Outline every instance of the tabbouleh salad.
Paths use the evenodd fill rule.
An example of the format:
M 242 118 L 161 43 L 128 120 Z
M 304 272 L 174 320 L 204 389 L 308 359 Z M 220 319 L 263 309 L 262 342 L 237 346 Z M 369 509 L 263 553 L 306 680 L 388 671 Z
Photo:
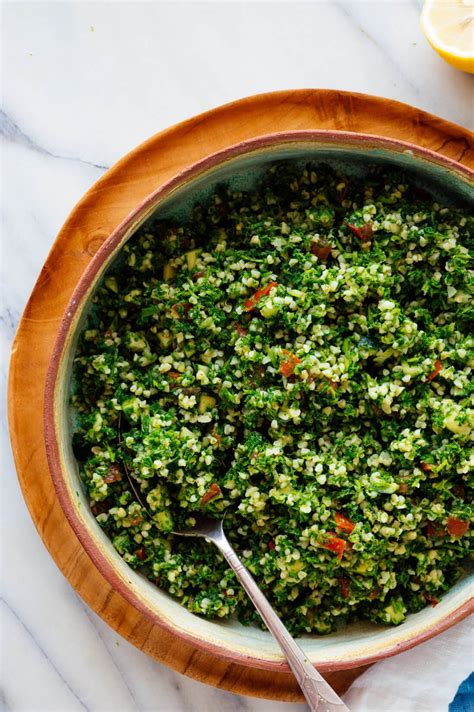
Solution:
M 470 548 L 472 441 L 473 308 L 469 262 L 474 238 L 474 219 L 467 211 L 442 206 L 400 172 L 372 167 L 364 178 L 348 178 L 325 166 L 300 167 L 284 162 L 273 165 L 253 191 L 236 191 L 222 185 L 184 221 L 157 221 L 140 229 L 123 248 L 122 261 L 108 272 L 97 292 L 75 356 L 75 385 L 71 403 L 77 416 L 73 444 L 94 516 L 124 560 L 197 614 L 260 624 L 259 617 L 218 550 L 203 540 L 177 538 L 171 531 L 190 527 L 197 511 L 218 519 L 227 508 L 226 531 L 236 550 L 292 633 L 328 633 L 340 624 L 357 619 L 397 625 L 410 613 L 435 604 L 462 573 Z M 148 506 L 144 510 L 134 495 L 125 472 L 133 478 Z

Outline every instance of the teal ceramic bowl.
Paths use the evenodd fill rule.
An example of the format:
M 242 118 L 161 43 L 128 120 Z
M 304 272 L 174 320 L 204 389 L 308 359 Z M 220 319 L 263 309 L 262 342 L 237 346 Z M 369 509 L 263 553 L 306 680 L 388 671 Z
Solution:
M 432 152 L 401 142 L 373 136 L 339 132 L 315 131 L 297 131 L 264 136 L 232 147 L 210 156 L 179 174 L 140 204 L 110 236 L 95 255 L 80 280 L 62 320 L 49 366 L 44 409 L 46 442 L 49 464 L 59 500 L 70 523 L 86 551 L 111 586 L 150 620 L 197 648 L 238 663 L 262 669 L 287 670 L 287 665 L 269 633 L 234 622 L 212 622 L 192 614 L 172 598 L 126 565 L 95 521 L 83 491 L 71 445 L 71 415 L 69 411 L 72 360 L 77 338 L 95 288 L 130 236 L 150 218 L 187 215 L 197 200 L 211 193 L 216 184 L 225 181 L 238 188 L 250 188 L 270 163 L 284 159 L 305 163 L 310 160 L 327 163 L 362 176 L 369 163 L 403 167 L 421 187 L 429 189 L 443 200 L 459 204 L 472 204 L 474 195 L 474 173 L 457 163 Z M 308 636 L 300 641 L 310 660 L 321 670 L 336 670 L 368 664 L 407 649 L 441 632 L 466 616 L 472 608 L 471 583 L 467 575 L 446 594 L 435 608 L 429 607 L 409 617 L 398 627 L 386 627 L 362 623 L 350 626 L 324 637 Z

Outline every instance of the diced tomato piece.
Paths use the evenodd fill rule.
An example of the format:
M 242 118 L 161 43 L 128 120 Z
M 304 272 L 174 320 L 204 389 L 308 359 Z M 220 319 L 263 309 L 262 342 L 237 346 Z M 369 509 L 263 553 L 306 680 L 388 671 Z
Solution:
M 188 314 L 192 307 L 193 306 L 189 303 L 186 303 L 182 304 L 176 304 L 172 306 L 172 313 L 174 318 L 179 319 L 177 318 L 182 318 L 186 319 Z M 181 315 L 180 310 L 181 309 L 184 314 L 185 315 Z
M 213 446 L 216 447 L 220 444 L 221 440 L 222 439 L 220 435 L 217 431 L 213 430 L 210 435 L 214 439 Z
M 272 290 L 274 288 L 278 286 L 278 282 L 270 282 L 269 284 L 262 288 L 256 291 L 254 295 L 244 302 L 244 307 L 246 311 L 252 310 L 263 296 L 267 296 Z
M 428 463 L 423 462 L 420 464 L 420 468 L 424 471 L 429 472 L 433 471 L 433 467 L 432 465 Z
M 335 518 L 336 527 L 345 531 L 351 533 L 355 527 L 355 524 L 351 520 L 341 513 L 337 512 L 336 511 Z
M 246 336 L 248 334 L 248 330 L 244 327 L 239 324 L 237 324 L 236 323 L 235 328 L 239 336 L 242 337 Z
M 369 595 L 369 600 L 374 600 L 378 597 L 380 592 L 379 589 L 375 588 L 374 591 L 373 589 Z
M 328 377 L 325 377 L 325 379 L 328 383 L 330 388 L 334 391 L 336 391 L 338 387 L 338 383 L 332 379 Z
M 401 494 L 405 494 L 408 493 L 409 489 L 408 485 L 405 483 L 400 483 L 398 489 Z
M 266 373 L 266 367 L 262 364 L 256 364 L 255 367 L 255 371 L 258 375 L 260 378 L 264 378 L 264 377 Z
M 180 372 L 174 371 L 169 371 L 168 374 L 171 379 L 176 380 L 180 378 L 181 374 Z
M 336 189 L 338 190 L 339 198 L 340 203 L 343 204 L 342 203 L 345 199 L 347 195 L 347 184 L 344 183 L 340 189 Z
M 201 506 L 205 506 L 209 502 L 222 494 L 220 487 L 216 483 L 212 483 L 208 491 L 202 497 L 200 502 Z
M 427 380 L 432 381 L 440 372 L 442 367 L 442 363 L 439 359 L 435 361 L 435 367 L 433 371 L 427 376 Z
M 293 372 L 298 363 L 302 362 L 296 355 L 289 352 L 289 351 L 285 349 L 281 351 L 285 357 L 280 364 L 280 373 L 285 377 L 290 376 Z
M 142 546 L 143 547 L 139 547 L 134 553 L 137 558 L 142 561 L 146 558 L 146 551 L 144 547 Z
M 350 596 L 350 591 L 349 582 L 346 578 L 342 577 L 340 578 L 339 579 L 339 583 L 342 597 L 346 599 Z
M 130 526 L 135 526 L 141 523 L 142 522 L 142 518 L 140 515 L 136 515 L 133 519 L 130 520 Z
M 428 523 L 426 529 L 426 533 L 428 537 L 433 538 L 439 538 L 444 536 L 445 532 L 441 529 L 437 529 L 432 523 Z
M 346 541 L 335 535 L 329 535 L 326 541 L 321 545 L 326 549 L 337 553 L 338 559 L 341 560 L 347 545 Z
M 373 233 L 373 229 L 371 223 L 365 223 L 363 226 L 359 227 L 353 224 L 348 224 L 349 229 L 362 241 L 367 241 L 371 240 Z
M 271 550 L 275 550 L 276 546 L 275 542 L 271 540 L 271 541 L 268 542 L 268 548 Z
M 310 248 L 312 254 L 318 257 L 318 259 L 324 262 L 328 259 L 332 251 L 332 247 L 329 245 L 322 245 L 312 242 Z
M 469 527 L 469 522 L 450 516 L 448 517 L 447 526 L 448 532 L 453 536 L 461 537 L 468 531 Z
M 199 279 L 205 275 L 205 271 L 199 271 L 195 273 L 194 274 L 192 277 L 193 282 L 197 282 L 198 280 Z
M 105 513 L 110 506 L 112 506 L 112 504 L 106 500 L 99 502 L 97 502 L 91 505 L 91 510 L 94 516 L 96 517 L 103 513 Z
M 108 474 L 104 478 L 104 482 L 107 484 L 118 482 L 122 480 L 122 473 L 121 469 L 118 465 L 114 463 L 115 464 L 111 464 L 108 470 Z
M 436 598 L 430 594 L 426 593 L 423 594 L 425 600 L 433 606 L 431 607 L 435 607 L 440 601 Z
M 461 499 L 464 499 L 466 495 L 465 489 L 463 485 L 461 484 L 457 484 L 451 490 L 453 494 L 457 497 Z

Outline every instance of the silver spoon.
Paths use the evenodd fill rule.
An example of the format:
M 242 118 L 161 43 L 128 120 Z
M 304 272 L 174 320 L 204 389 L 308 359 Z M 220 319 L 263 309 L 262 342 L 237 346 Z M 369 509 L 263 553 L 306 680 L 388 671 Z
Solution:
M 350 712 L 345 704 L 313 666 L 286 628 L 249 572 L 240 560 L 225 535 L 223 528 L 223 520 L 213 520 L 209 518 L 196 516 L 196 524 L 192 529 L 173 533 L 177 535 L 191 537 L 201 537 L 214 543 L 221 552 L 236 575 L 249 597 L 284 654 L 308 703 L 310 710 L 321 712 Z
M 223 519 L 215 520 L 199 515 L 193 515 L 196 521 L 194 527 L 185 531 L 172 531 L 176 535 L 190 537 L 200 537 L 213 542 L 222 553 L 239 580 L 252 602 L 264 621 L 268 629 L 282 650 L 312 712 L 351 712 L 345 704 L 309 661 L 304 653 L 290 634 L 247 569 L 240 560 L 225 535 L 223 528 Z M 146 513 L 151 514 L 124 461 L 123 465 L 125 473 L 136 499 Z M 119 421 L 119 443 L 121 443 L 121 430 Z

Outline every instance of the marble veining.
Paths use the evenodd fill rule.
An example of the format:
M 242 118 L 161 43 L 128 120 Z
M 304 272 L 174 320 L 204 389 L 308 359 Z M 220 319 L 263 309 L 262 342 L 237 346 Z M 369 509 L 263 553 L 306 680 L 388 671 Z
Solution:
M 93 167 L 103 171 L 107 170 L 108 166 L 99 165 L 79 158 L 54 154 L 34 141 L 22 131 L 20 127 L 2 110 L 0 110 L 0 124 L 1 136 L 6 141 L 19 144 L 39 153 L 57 159 L 82 163 Z
M 433 53 L 418 28 L 419 0 L 389 1 L 289 2 L 258 1 L 238 2 L 42 2 L 11 1 L 3 3 L 3 92 L 0 116 L 3 187 L 0 283 L 1 390 L 6 395 L 8 355 L 18 321 L 55 236 L 73 205 L 110 165 L 150 135 L 174 123 L 212 107 L 243 96 L 275 89 L 320 86 L 372 93 L 405 101 L 472 128 L 474 119 L 470 93 L 473 79 L 448 67 Z M 82 602 L 56 568 L 33 527 L 19 489 L 8 443 L 5 396 L 2 400 L 0 427 L 2 445 L 2 525 L 1 673 L 0 709 L 22 712 L 120 711 L 151 710 L 162 712 L 296 712 L 301 706 L 239 697 L 180 676 L 144 655 L 112 631 Z M 465 672 L 461 664 L 439 699 L 439 712 L 443 711 Z M 355 712 L 376 711 L 360 695 L 363 679 L 348 697 Z M 466 623 L 443 635 L 447 645 L 458 645 L 466 639 Z M 372 688 L 381 683 L 375 668 L 369 681 Z M 415 705 L 405 712 L 420 712 L 426 707 Z

